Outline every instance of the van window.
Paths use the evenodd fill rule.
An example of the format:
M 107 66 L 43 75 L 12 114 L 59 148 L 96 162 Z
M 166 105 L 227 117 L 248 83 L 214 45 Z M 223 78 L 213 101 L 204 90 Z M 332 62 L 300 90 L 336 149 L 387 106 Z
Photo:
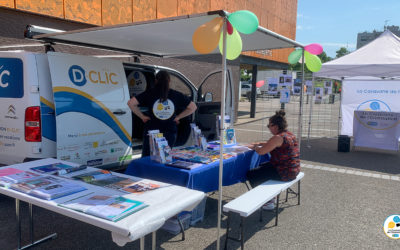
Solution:
M 180 92 L 187 96 L 191 99 L 192 99 L 192 92 L 190 88 L 186 85 L 184 81 L 175 75 L 171 73 L 170 74 L 170 88 Z
M 213 102 L 220 102 L 221 100 L 221 79 L 222 75 L 221 72 L 217 72 L 208 76 L 208 78 L 202 83 L 201 88 L 201 94 L 203 95 L 200 100 L 203 101 L 205 93 L 211 93 L 213 96 Z

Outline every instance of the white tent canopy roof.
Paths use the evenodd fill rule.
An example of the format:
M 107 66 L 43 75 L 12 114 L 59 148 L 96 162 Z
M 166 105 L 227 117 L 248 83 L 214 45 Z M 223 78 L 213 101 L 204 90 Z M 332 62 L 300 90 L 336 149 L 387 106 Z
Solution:
M 400 76 L 400 38 L 395 35 L 388 30 L 386 30 L 377 38 L 368 44 L 349 54 L 332 61 L 323 64 L 320 71 L 315 74 L 315 76 L 333 78 L 337 79 L 358 76 L 389 77 L 395 77 Z
M 123 51 L 130 53 L 167 57 L 198 54 L 194 49 L 192 43 L 192 36 L 195 30 L 201 25 L 209 21 L 218 16 L 227 16 L 228 13 L 224 11 L 213 11 L 207 13 L 155 20 L 111 26 L 85 29 L 66 32 L 56 33 L 34 36 L 34 39 L 38 39 L 50 42 L 73 44 L 85 46 Z M 243 41 L 243 51 L 248 51 L 295 47 L 302 47 L 304 46 L 290 39 L 259 26 L 256 32 L 250 35 L 240 34 Z M 219 54 L 218 47 L 211 54 Z

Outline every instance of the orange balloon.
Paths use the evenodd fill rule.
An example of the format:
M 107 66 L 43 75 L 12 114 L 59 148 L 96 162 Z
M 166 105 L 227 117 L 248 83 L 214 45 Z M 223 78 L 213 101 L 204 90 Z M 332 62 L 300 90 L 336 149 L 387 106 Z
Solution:
M 207 54 L 213 51 L 218 45 L 220 37 L 221 29 L 223 22 L 223 18 L 221 17 L 217 17 L 202 25 L 196 29 L 192 37 L 192 43 L 195 50 L 201 54 Z

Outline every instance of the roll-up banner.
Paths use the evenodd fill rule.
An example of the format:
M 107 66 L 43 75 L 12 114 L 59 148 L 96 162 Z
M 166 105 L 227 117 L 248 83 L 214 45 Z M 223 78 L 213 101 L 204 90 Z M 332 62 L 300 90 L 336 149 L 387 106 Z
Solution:
M 375 148 L 387 150 L 392 150 L 397 151 L 399 143 L 398 139 L 400 135 L 400 113 L 392 112 L 366 111 L 354 111 L 354 128 L 353 130 L 354 146 L 358 146 L 371 148 Z

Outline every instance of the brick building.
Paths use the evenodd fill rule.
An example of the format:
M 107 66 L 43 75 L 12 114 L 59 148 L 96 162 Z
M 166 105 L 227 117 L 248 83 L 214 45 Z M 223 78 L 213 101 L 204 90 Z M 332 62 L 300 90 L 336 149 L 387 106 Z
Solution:
M 26 44 L 22 49 L 31 51 L 44 51 L 43 46 L 36 46 L 37 42 L 24 39 L 23 31 L 28 24 L 36 25 L 69 31 L 70 30 L 100 26 L 104 26 L 177 16 L 189 14 L 193 14 L 222 9 L 231 12 L 244 9 L 249 10 L 256 14 L 259 19 L 260 25 L 279 34 L 294 40 L 296 35 L 297 0 L 196 0 L 34 0 L 0 0 L 0 50 L 21 49 L 17 45 Z M 220 66 L 222 57 L 215 55 L 202 55 L 167 59 L 142 56 L 140 60 L 144 63 L 167 66 L 178 70 L 190 79 L 194 84 L 198 84 L 209 72 Z M 293 49 L 276 49 L 278 50 L 244 52 L 237 60 L 228 62 L 233 76 L 233 82 L 239 85 L 240 68 L 246 68 L 251 69 L 256 65 L 258 69 L 287 69 L 287 57 Z M 55 45 L 55 51 L 94 55 L 103 54 L 114 54 L 109 52 L 63 45 Z M 134 60 L 132 58 L 122 60 Z

